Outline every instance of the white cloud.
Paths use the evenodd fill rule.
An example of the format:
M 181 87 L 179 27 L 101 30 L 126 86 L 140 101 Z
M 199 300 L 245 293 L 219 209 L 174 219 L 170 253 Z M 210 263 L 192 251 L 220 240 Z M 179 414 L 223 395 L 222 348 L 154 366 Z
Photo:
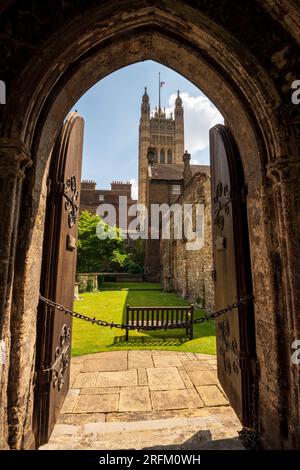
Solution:
M 180 94 L 183 102 L 184 112 L 185 140 L 185 148 L 192 154 L 207 149 L 209 145 L 209 129 L 215 125 L 224 121 L 222 116 L 216 107 L 212 104 L 208 98 L 202 95 L 193 96 L 188 93 L 184 92 Z M 169 98 L 168 103 L 169 107 L 166 109 L 166 113 L 169 114 L 174 111 L 175 101 L 177 94 L 172 94 Z M 197 160 L 191 159 L 192 163 L 196 163 Z
M 130 184 L 131 182 L 132 188 L 131 193 L 132 199 L 138 199 L 138 183 L 136 179 L 134 178 L 132 179 L 130 179 Z

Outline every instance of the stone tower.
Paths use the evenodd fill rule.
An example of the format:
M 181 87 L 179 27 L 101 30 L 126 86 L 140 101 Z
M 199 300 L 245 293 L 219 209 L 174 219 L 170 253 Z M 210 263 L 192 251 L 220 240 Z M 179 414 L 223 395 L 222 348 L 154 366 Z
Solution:
M 182 164 L 184 151 L 184 115 L 182 101 L 178 90 L 178 94 L 175 103 L 174 118 L 172 112 L 170 116 L 166 116 L 165 110 L 161 108 L 160 104 L 155 110 L 154 114 L 150 117 L 150 105 L 148 93 L 146 88 L 142 98 L 140 123 L 139 130 L 139 203 L 146 204 L 147 179 L 148 163 L 147 155 L 149 146 L 154 149 L 154 164 Z
M 147 89 L 145 86 L 145 90 L 142 98 L 140 123 L 139 130 L 139 173 L 138 190 L 138 202 L 142 204 L 146 204 L 146 193 L 147 171 L 148 164 L 147 161 L 147 155 L 148 149 L 150 145 L 151 136 L 150 129 L 150 108 L 149 97 L 147 93 Z
M 182 163 L 184 152 L 184 114 L 183 110 L 182 101 L 178 91 L 177 97 L 175 103 L 175 140 L 174 138 L 175 144 L 175 148 L 174 152 L 175 158 L 175 163 Z

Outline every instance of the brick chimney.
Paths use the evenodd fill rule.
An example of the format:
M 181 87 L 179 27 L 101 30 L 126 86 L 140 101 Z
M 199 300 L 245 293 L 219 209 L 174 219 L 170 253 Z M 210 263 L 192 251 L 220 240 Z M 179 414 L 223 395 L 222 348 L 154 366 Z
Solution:
M 191 155 L 186 151 L 184 152 L 183 159 L 184 166 L 183 177 L 184 187 L 188 186 L 192 178 L 192 173 L 190 165 Z
M 122 181 L 113 181 L 111 184 L 111 191 L 117 191 L 115 192 L 122 191 L 126 191 L 130 193 L 131 193 L 131 189 L 132 185 L 129 181 L 124 182 Z
M 91 180 L 82 180 L 81 183 L 81 190 L 95 190 L 96 188 L 96 182 Z

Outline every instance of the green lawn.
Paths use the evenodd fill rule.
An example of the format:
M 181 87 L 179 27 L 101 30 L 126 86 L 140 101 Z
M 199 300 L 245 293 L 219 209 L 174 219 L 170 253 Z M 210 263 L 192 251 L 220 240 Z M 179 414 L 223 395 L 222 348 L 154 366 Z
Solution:
M 194 326 L 194 339 L 189 341 L 185 334 L 185 329 L 161 331 L 139 332 L 130 330 L 128 343 L 125 339 L 125 331 L 114 328 L 101 327 L 73 318 L 73 328 L 72 351 L 73 356 L 81 355 L 103 351 L 109 351 L 127 349 L 153 349 L 187 351 L 211 354 L 216 354 L 215 337 L 215 327 L 213 321 L 207 322 Z M 187 305 L 188 302 L 175 294 L 163 292 L 158 284 L 142 283 L 106 283 L 100 292 L 80 294 L 80 300 L 74 301 L 74 311 L 101 319 L 118 323 L 125 321 L 123 317 L 126 304 L 133 306 L 174 306 Z M 204 314 L 199 309 L 195 314 L 195 318 Z

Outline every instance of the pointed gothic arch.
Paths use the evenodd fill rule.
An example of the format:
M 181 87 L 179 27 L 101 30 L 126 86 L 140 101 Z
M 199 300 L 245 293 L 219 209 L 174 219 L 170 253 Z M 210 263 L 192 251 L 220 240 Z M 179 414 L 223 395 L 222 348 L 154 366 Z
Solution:
M 283 333 L 279 347 L 278 336 L 292 325 L 300 333 L 297 317 L 299 310 L 297 251 L 299 245 L 293 212 L 294 203 L 290 193 L 294 184 L 293 172 L 298 175 L 296 126 L 288 112 L 288 97 L 283 95 L 281 79 L 286 76 L 283 70 L 276 83 L 276 75 L 267 62 L 258 59 L 241 33 L 241 41 L 226 30 L 226 23 L 222 23 L 217 12 L 205 11 L 190 6 L 187 2 L 177 0 L 171 4 L 166 1 L 159 6 L 147 1 L 140 4 L 124 1 L 116 12 L 114 1 L 103 5 L 90 7 L 84 12 L 74 10 L 63 24 L 53 24 L 58 29 L 44 42 L 41 36 L 39 46 L 43 44 L 43 55 L 28 44 L 31 60 L 11 78 L 10 95 L 5 109 L 1 109 L 1 151 L 10 163 L 9 169 L 0 167 L 4 177 L 12 179 L 2 187 L 10 188 L 10 198 L 2 202 L 3 225 L 8 228 L 1 240 L 10 240 L 3 252 L 7 258 L 1 288 L 2 299 L 1 312 L 7 320 L 3 328 L 12 341 L 12 354 L 16 353 L 9 369 L 4 372 L 3 383 L 10 381 L 8 415 L 3 415 L 1 425 L 6 437 L 10 426 L 10 445 L 20 449 L 30 438 L 30 410 L 23 405 L 32 399 L 32 361 L 35 345 L 35 326 L 44 221 L 47 171 L 51 151 L 63 120 L 77 99 L 95 83 L 117 69 L 147 59 L 155 60 L 179 72 L 202 90 L 220 110 L 233 134 L 240 152 L 248 193 L 248 213 L 251 257 L 256 307 L 258 353 L 262 366 L 260 373 L 261 409 L 260 418 L 264 441 L 270 446 L 285 441 L 287 447 L 292 447 L 297 438 L 294 431 L 299 424 L 299 374 L 290 369 L 287 340 Z M 278 28 L 278 44 L 283 47 L 288 40 Z M 285 312 L 285 317 L 278 326 L 278 310 Z M 1 397 L 5 405 L 8 400 L 4 385 Z M 265 44 L 262 51 L 269 60 L 271 53 Z M 27 336 L 27 347 L 17 349 Z M 289 384 L 289 394 L 283 394 L 283 386 Z M 18 328 L 10 331 L 11 318 Z M 272 349 L 272 364 L 266 366 Z M 293 23 L 289 23 L 289 29 L 296 33 Z M 275 400 L 268 400 L 267 389 Z M 30 55 L 19 54 L 20 60 Z M 30 365 L 22 370 L 23 363 Z M 25 326 L 30 323 L 30 332 Z M 266 345 L 266 336 L 271 343 Z M 20 180 L 25 177 L 25 185 Z

